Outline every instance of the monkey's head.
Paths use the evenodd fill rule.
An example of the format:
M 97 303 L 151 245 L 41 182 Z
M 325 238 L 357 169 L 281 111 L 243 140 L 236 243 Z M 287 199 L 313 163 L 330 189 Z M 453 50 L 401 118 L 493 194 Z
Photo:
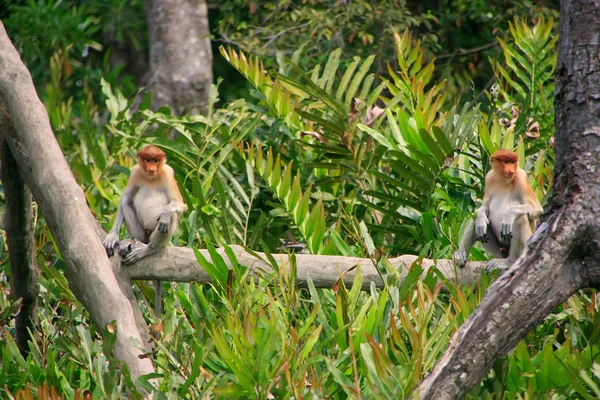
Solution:
M 138 162 L 144 173 L 147 177 L 151 179 L 157 176 L 161 171 L 166 162 L 166 154 L 159 148 L 153 145 L 149 145 L 142 148 L 138 153 Z
M 503 177 L 507 182 L 511 182 L 514 178 L 516 173 L 518 159 L 518 155 L 514 152 L 510 151 L 506 149 L 499 149 L 492 155 L 491 159 L 493 168 L 499 176 Z

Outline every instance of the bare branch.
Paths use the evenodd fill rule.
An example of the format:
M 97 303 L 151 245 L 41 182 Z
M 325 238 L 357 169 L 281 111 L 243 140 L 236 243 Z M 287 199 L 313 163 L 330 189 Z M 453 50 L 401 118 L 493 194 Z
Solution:
M 364 279 L 362 290 L 368 290 L 372 282 L 379 288 L 384 287 L 373 261 L 367 258 L 295 254 L 297 275 L 296 284 L 300 287 L 306 287 L 309 276 L 316 288 L 330 288 L 343 276 L 346 286 L 350 287 L 353 283 L 357 271 L 355 267 L 360 266 L 360 272 Z M 206 283 L 212 281 L 206 272 L 197 262 L 192 249 L 179 247 L 167 247 L 153 256 L 144 259 L 126 268 L 132 279 L 157 280 Z M 440 271 L 449 281 L 466 285 L 470 285 L 478 280 L 480 271 L 486 263 L 482 262 L 472 262 L 462 269 L 455 268 L 451 260 L 437 260 L 437 267 Z M 253 275 L 264 276 L 275 273 L 272 267 L 267 263 L 246 252 L 242 246 L 230 246 L 240 264 L 248 267 Z M 410 265 L 417 260 L 417 256 L 411 255 L 405 255 L 389 260 L 393 266 L 397 268 L 400 274 L 401 280 L 405 279 Z M 289 272 L 290 262 L 288 255 L 284 254 L 274 254 L 273 256 L 281 268 Z M 424 275 L 436 263 L 430 259 L 423 259 L 421 265 L 424 269 Z M 229 268 L 233 267 L 222 247 L 217 251 L 224 259 Z M 208 250 L 199 250 L 207 260 L 212 261 Z M 255 253 L 264 260 L 268 260 L 265 254 Z
M 454 58 L 458 56 L 464 56 L 483 51 L 499 46 L 499 44 L 496 40 L 485 45 L 473 48 L 467 49 L 459 49 L 453 53 L 445 54 L 440 55 L 435 58 L 441 60 L 450 58 Z

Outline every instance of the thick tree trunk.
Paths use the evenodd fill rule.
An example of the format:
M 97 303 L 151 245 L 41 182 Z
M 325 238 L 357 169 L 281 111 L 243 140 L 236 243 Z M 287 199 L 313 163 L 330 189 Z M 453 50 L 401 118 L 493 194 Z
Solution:
M 556 160 L 553 193 L 547 210 L 530 243 L 527 254 L 518 259 L 515 264 L 490 287 L 479 307 L 455 334 L 448 349 L 431 373 L 415 391 L 414 398 L 425 399 L 444 399 L 459 398 L 482 378 L 496 358 L 504 356 L 534 327 L 556 307 L 581 288 L 598 286 L 600 282 L 600 131 L 600 23 L 597 4 L 591 0 L 562 0 L 561 4 L 560 37 L 557 74 L 556 115 Z
M 185 110 L 197 112 L 206 108 L 208 101 L 209 89 L 213 80 L 212 65 L 212 52 L 209 34 L 208 10 L 205 0 L 147 0 L 146 5 L 148 26 L 150 35 L 150 71 L 151 75 L 146 89 L 152 92 L 152 108 L 156 109 L 165 105 L 169 106 L 179 115 Z
M 313 282 L 316 288 L 330 288 L 342 277 L 347 288 L 353 284 L 357 271 L 356 267 L 360 267 L 360 273 L 364 280 L 362 286 L 362 290 L 368 290 L 373 282 L 378 288 L 382 288 L 383 284 L 375 266 L 369 258 L 296 254 L 295 258 L 297 275 L 295 284 L 301 287 L 306 287 L 309 277 Z M 153 256 L 144 259 L 126 268 L 132 280 L 140 279 L 206 283 L 211 281 L 210 277 L 202 267 L 197 263 L 193 250 L 188 248 L 174 247 L 167 247 Z M 436 266 L 443 275 L 451 282 L 466 285 L 470 285 L 478 280 L 480 270 L 485 266 L 486 262 L 469 262 L 465 268 L 455 268 L 451 260 L 438 260 L 422 259 L 420 265 L 424 268 L 423 275 L 427 274 L 429 269 Z M 260 259 L 245 251 L 243 247 L 238 245 L 230 245 L 240 265 L 248 267 L 252 275 L 267 277 L 276 272 L 270 265 L 263 261 L 268 259 L 264 253 L 256 252 Z M 398 270 L 401 282 L 405 279 L 412 264 L 419 258 L 413 255 L 404 255 L 388 260 Z M 284 254 L 272 254 L 279 266 L 289 273 L 290 269 L 290 258 Z M 232 269 L 232 264 L 225 253 L 224 249 L 220 248 L 218 252 L 223 258 L 228 267 Z M 210 254 L 207 250 L 199 250 L 208 261 L 212 262 Z
M 34 338 L 29 334 L 35 332 L 37 321 L 37 300 L 40 286 L 39 277 L 39 270 L 37 266 L 34 241 L 34 229 L 32 205 L 32 197 L 24 182 L 23 178 L 17 167 L 17 164 L 3 136 L 14 134 L 14 129 L 8 117 L 3 111 L 2 101 L 0 98 L 0 159 L 1 163 L 0 174 L 4 191 L 5 203 L 4 227 L 7 237 L 8 251 L 11 275 L 11 294 L 15 301 L 21 299 L 21 306 L 15 320 L 16 342 L 22 354 L 26 356 L 29 351 L 28 341 Z
M 125 362 L 134 380 L 142 375 L 155 372 L 150 359 L 141 357 L 146 351 L 142 335 L 136 325 L 134 307 L 121 290 L 99 237 L 99 228 L 87 205 L 82 189 L 77 185 L 51 129 L 46 110 L 38 98 L 30 75 L 8 37 L 3 25 L 0 22 L 0 93 L 15 128 L 12 134 L 4 136 L 17 162 L 18 168 L 44 216 L 66 264 L 66 273 L 71 289 L 86 308 L 101 331 L 108 324 L 116 322 L 118 333 L 114 349 L 116 357 Z

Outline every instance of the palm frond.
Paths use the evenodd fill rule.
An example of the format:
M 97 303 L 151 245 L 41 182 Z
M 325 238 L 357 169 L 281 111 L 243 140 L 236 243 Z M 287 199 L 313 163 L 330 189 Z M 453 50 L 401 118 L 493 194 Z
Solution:
M 281 156 L 274 153 L 272 148 L 265 153 L 260 145 L 253 145 L 240 142 L 234 145 L 239 153 L 265 181 L 272 192 L 286 211 L 289 219 L 298 229 L 306 242 L 308 249 L 314 254 L 319 254 L 323 248 L 323 241 L 327 227 L 323 202 L 320 198 L 315 205 L 311 205 L 312 186 L 303 191 L 301 187 L 300 176 L 297 172 L 293 179 L 293 162 L 291 161 L 286 165 L 282 165 Z

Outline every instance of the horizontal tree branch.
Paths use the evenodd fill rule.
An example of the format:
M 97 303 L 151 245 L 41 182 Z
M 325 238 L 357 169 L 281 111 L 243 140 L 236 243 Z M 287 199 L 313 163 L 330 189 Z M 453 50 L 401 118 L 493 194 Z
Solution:
M 375 266 L 371 260 L 367 258 L 335 256 L 296 254 L 296 284 L 300 287 L 306 287 L 309 276 L 316 288 L 330 288 L 343 276 L 344 283 L 348 287 L 352 285 L 359 266 L 360 272 L 364 279 L 362 286 L 362 290 L 368 290 L 372 282 L 379 288 L 383 287 L 383 283 Z M 150 257 L 144 259 L 126 268 L 132 280 L 157 280 L 206 283 L 211 281 L 210 275 L 197 263 L 193 250 L 189 248 L 177 247 L 167 247 Z M 470 262 L 463 269 L 455 268 L 451 260 L 444 259 L 435 261 L 430 259 L 423 259 L 420 264 L 424 269 L 423 275 L 435 265 L 446 278 L 451 282 L 469 285 L 478 280 L 480 270 L 485 266 L 487 262 Z M 230 245 L 240 264 L 248 267 L 254 276 L 268 276 L 276 271 L 266 262 L 267 258 L 264 253 L 255 252 L 262 260 L 247 252 L 241 245 Z M 401 281 L 405 279 L 411 265 L 419 257 L 412 255 L 403 255 L 389 260 L 392 265 L 399 270 Z M 290 260 L 288 254 L 272 254 L 280 267 L 290 270 Z M 218 248 L 218 252 L 230 269 L 233 265 L 225 253 L 224 248 Z M 207 260 L 212 261 L 208 250 L 199 250 Z
M 440 60 L 457 57 L 458 56 L 464 56 L 483 51 L 499 46 L 499 44 L 496 40 L 485 45 L 479 46 L 474 48 L 466 49 L 461 48 L 452 53 L 440 55 L 435 58 Z

